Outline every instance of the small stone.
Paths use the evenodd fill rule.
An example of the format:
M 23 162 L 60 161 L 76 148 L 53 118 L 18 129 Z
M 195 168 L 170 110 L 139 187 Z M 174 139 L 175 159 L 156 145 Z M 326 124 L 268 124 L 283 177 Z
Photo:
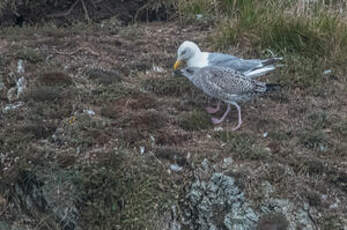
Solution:
M 9 111 L 14 110 L 24 105 L 24 103 L 22 102 L 17 102 L 19 103 L 10 104 L 6 105 L 3 110 L 4 114 L 5 113 Z
M 88 114 L 89 115 L 94 116 L 96 113 L 92 110 L 83 110 L 83 112 Z
M 64 132 L 64 129 L 62 128 L 57 128 L 56 131 L 57 134 L 60 134 Z
M 22 94 L 23 96 L 23 93 L 27 85 L 27 82 L 25 78 L 23 77 L 22 77 L 16 81 L 17 91 L 17 98 L 19 98 Z
M 232 165 L 233 161 L 234 160 L 230 157 L 226 158 L 223 160 L 223 162 L 222 167 L 225 168 L 227 168 Z
M 162 68 L 163 67 L 153 65 L 152 69 L 153 69 L 154 72 L 162 73 L 166 71 Z
M 140 154 L 143 154 L 145 151 L 145 147 L 144 146 L 140 146 Z
M 326 75 L 333 73 L 332 72 L 332 70 L 330 69 L 328 69 L 324 71 L 323 74 Z
M 215 127 L 214 130 L 215 131 L 219 132 L 217 131 L 223 131 L 223 128 L 221 127 Z
M 196 19 L 199 20 L 203 18 L 203 15 L 201 14 L 196 14 Z
M 177 172 L 181 171 L 183 168 L 180 166 L 176 164 L 171 164 L 170 167 L 171 170 Z
M 17 65 L 17 73 L 24 73 L 25 72 L 24 69 L 23 60 L 21 59 L 19 59 Z
M 17 88 L 15 87 L 13 87 L 9 89 L 7 93 L 7 99 L 11 102 L 15 101 L 17 98 Z

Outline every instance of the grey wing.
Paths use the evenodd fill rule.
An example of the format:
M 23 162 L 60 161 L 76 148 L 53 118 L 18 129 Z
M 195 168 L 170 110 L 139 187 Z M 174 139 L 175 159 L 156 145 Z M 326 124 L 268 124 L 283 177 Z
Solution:
M 240 95 L 249 93 L 253 91 L 256 86 L 256 82 L 246 77 L 239 72 L 232 69 L 223 67 L 214 66 L 212 67 L 206 67 L 201 70 L 202 74 L 201 75 L 203 84 L 202 85 L 203 88 L 213 90 L 219 93 L 225 93 L 231 95 Z
M 247 60 L 236 57 L 235 56 L 218 53 L 209 53 L 208 58 L 209 65 L 223 66 L 226 67 L 232 68 L 241 72 L 245 72 L 251 70 L 262 67 L 263 65 L 261 60 L 257 59 L 249 59 Z

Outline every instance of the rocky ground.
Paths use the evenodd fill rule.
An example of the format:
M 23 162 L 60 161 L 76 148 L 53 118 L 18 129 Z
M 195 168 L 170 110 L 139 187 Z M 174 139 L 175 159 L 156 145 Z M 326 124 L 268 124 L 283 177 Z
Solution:
M 194 40 L 205 50 L 212 50 L 213 25 L 200 21 L 187 25 L 177 21 L 144 23 L 122 26 L 113 18 L 95 24 L 76 24 L 67 28 L 58 28 L 51 24 L 42 26 L 3 28 L 0 37 L 0 90 L 1 94 L 0 129 L 0 229 L 216 229 L 347 229 L 347 99 L 346 76 L 336 73 L 322 75 L 324 85 L 312 88 L 298 87 L 295 82 L 286 80 L 298 67 L 285 65 L 270 75 L 263 77 L 262 81 L 286 83 L 280 92 L 242 104 L 243 126 L 236 132 L 230 131 L 237 123 L 237 114 L 234 108 L 226 121 L 218 126 L 212 126 L 209 115 L 203 109 L 209 99 L 185 79 L 173 75 L 172 69 L 178 45 L 185 40 Z M 240 48 L 226 51 L 240 56 L 245 55 Z

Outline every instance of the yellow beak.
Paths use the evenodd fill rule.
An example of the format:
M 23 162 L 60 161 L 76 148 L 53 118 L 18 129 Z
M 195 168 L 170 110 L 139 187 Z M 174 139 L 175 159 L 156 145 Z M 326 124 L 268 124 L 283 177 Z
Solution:
M 182 63 L 182 61 L 178 60 L 177 60 L 174 65 L 174 70 L 176 70 Z

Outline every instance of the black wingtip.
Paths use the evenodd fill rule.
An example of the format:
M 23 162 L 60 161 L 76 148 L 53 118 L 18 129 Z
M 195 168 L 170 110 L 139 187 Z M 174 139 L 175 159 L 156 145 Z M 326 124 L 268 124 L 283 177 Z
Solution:
M 279 84 L 266 84 L 266 91 L 276 91 L 280 90 L 282 86 Z

